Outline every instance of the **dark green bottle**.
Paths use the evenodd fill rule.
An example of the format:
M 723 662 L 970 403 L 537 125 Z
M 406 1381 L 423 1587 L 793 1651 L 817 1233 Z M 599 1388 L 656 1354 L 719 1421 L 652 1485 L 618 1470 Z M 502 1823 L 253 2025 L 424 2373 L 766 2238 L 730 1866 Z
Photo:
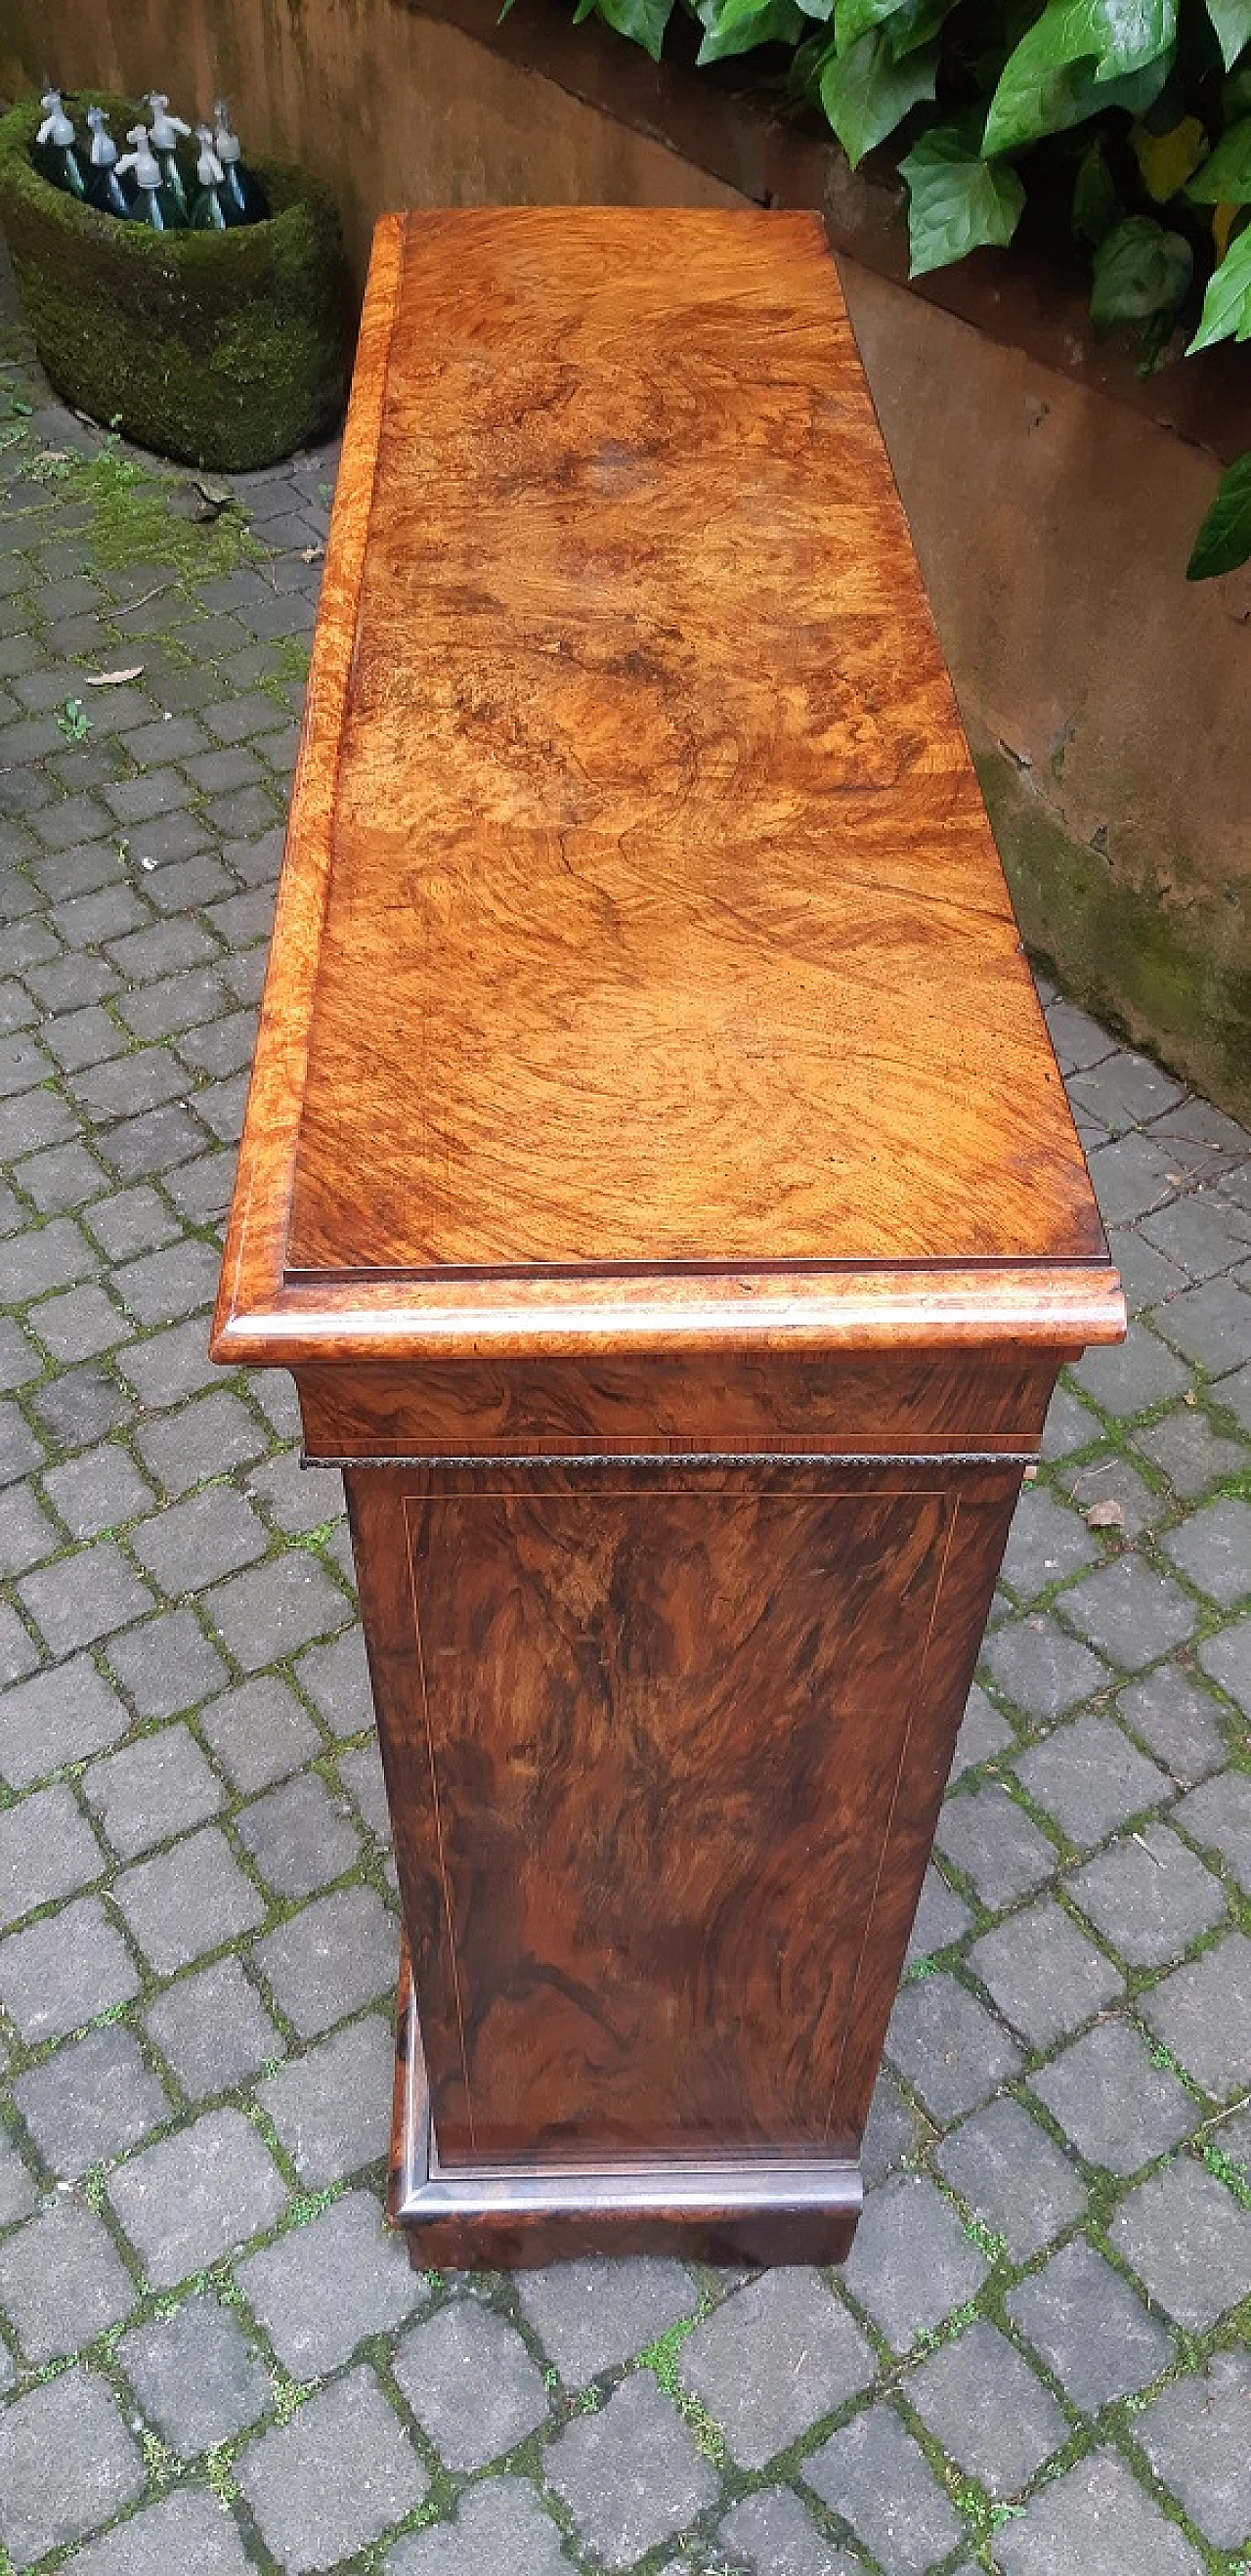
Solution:
M 60 91 L 51 90 L 41 97 L 40 103 L 45 113 L 36 135 L 37 166 L 50 183 L 81 199 L 86 195 L 85 177 L 76 147 L 74 127 L 63 107 Z
M 190 220 L 192 229 L 225 230 L 231 220 L 223 204 L 223 168 L 212 147 L 213 140 L 212 129 L 203 124 L 196 127 L 196 136 L 201 148 L 197 166 L 198 190 L 193 200 Z
M 100 211 L 124 218 L 131 212 L 126 193 L 117 175 L 117 147 L 108 131 L 106 113 L 97 105 L 87 109 L 87 120 L 92 136 L 86 179 L 86 199 Z
M 159 232 L 184 229 L 185 219 L 171 192 L 165 187 L 160 164 L 151 148 L 147 129 L 139 125 L 128 131 L 127 140 L 133 149 L 116 163 L 118 177 L 133 173 L 133 193 L 129 206 L 129 217 Z
M 227 103 L 220 100 L 215 105 L 216 128 L 213 137 L 213 150 L 223 169 L 222 203 L 228 220 L 251 223 L 266 219 L 269 209 L 257 179 L 242 161 L 239 140 L 230 126 Z
M 189 221 L 188 201 L 177 157 L 178 139 L 190 135 L 190 128 L 182 119 L 168 115 L 169 99 L 164 93 L 149 93 L 146 100 L 152 111 L 150 146 L 160 165 L 163 184 L 178 209 L 182 224 Z

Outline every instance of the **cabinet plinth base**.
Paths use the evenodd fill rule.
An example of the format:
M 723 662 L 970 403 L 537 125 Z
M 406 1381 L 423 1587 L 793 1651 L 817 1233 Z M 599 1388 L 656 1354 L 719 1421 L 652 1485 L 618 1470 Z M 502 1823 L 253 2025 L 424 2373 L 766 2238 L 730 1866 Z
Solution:
M 397 2048 L 388 2215 L 405 2236 L 413 2268 L 508 2270 L 594 2254 L 665 2254 L 718 2266 L 832 2264 L 847 2258 L 862 2204 L 861 2172 L 855 2158 L 714 2158 L 698 2163 L 662 2159 L 615 2166 L 450 2170 L 440 2165 L 432 2133 L 424 2062 L 406 1949 L 397 1996 Z

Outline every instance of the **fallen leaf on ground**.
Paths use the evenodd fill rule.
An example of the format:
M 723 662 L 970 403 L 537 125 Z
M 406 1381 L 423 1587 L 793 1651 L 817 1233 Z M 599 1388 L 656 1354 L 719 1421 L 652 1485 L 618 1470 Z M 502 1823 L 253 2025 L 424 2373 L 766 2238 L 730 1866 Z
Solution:
M 1083 1514 L 1087 1526 L 1095 1529 L 1112 1528 L 1123 1528 L 1125 1524 L 1125 1515 L 1121 1504 L 1111 1498 L 1094 1504 Z
M 301 550 L 300 559 L 307 564 L 325 557 L 325 545 L 319 542 Z
M 139 677 L 145 667 L 141 664 L 116 669 L 86 677 L 86 685 L 94 687 L 104 687 L 131 682 Z

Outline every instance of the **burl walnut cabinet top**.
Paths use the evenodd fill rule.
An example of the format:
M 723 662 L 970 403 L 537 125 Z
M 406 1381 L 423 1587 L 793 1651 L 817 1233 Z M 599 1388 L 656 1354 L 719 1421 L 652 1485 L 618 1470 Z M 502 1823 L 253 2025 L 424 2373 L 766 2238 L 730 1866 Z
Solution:
M 1007 896 L 903 515 L 818 219 L 805 215 L 555 208 L 388 217 L 376 235 L 215 1343 L 220 1359 L 690 1344 L 1003 1338 L 1055 1346 L 1117 1337 L 1122 1313 L 1092 1193 Z

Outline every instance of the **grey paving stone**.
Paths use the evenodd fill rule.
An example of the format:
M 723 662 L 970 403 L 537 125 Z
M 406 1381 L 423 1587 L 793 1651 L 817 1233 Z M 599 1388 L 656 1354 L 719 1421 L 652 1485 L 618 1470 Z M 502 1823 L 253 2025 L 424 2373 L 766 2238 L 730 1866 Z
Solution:
M 77 2352 L 130 2312 L 137 2300 L 136 2287 L 118 2255 L 106 2227 L 87 2207 L 70 2198 L 59 2198 L 0 2244 L 0 2301 L 28 2362 L 35 2365 Z
M 226 1667 L 215 1648 L 206 1640 L 190 1608 L 161 1614 L 108 1640 L 105 1650 L 114 1673 L 143 1718 L 164 1718 L 196 1705 L 226 1679 Z
M 926 1872 L 907 1954 L 908 1962 L 930 1956 L 960 1939 L 972 1920 L 970 1910 L 949 1886 L 932 1862 Z
M 877 2405 L 855 2417 L 804 2463 L 803 2477 L 819 2497 L 847 2523 L 890 2576 L 917 2576 L 950 2555 L 964 2528 L 917 2443 L 889 2406 Z
M 876 2083 L 861 2144 L 861 2169 L 865 2190 L 872 2188 L 929 2142 L 929 2123 L 905 2098 L 888 2068 L 882 2067 Z
M 395 2043 L 389 2026 L 371 2012 L 289 2063 L 256 2088 L 256 2097 L 265 2109 L 304 2186 L 318 2190 L 379 2162 L 388 2154 Z
M 236 2474 L 268 2548 L 291 2576 L 327 2567 L 372 2543 L 423 2501 L 429 2481 L 414 2449 L 369 2370 L 361 2367 L 309 2398 L 288 2423 L 268 2433 L 241 2455 Z M 343 2477 L 343 2460 L 352 2461 L 352 2477 Z
M 202 1597 L 208 1614 L 246 1673 L 292 1655 L 314 1638 L 343 1626 L 351 1614 L 347 1599 L 308 1550 L 296 1549 L 212 1588 Z
M 1220 1195 L 1197 1192 L 1144 1220 L 1143 1231 L 1149 1242 L 1189 1273 L 1191 1278 L 1200 1281 L 1231 1268 L 1248 1256 L 1248 1225 L 1245 1213 Z
M 213 2496 L 201 2489 L 180 2489 L 146 2508 L 74 2557 L 74 2576 L 169 2576 L 172 2569 L 195 2570 L 195 2576 L 247 2576 L 250 2564 L 237 2526 Z
M 627 2376 L 601 2411 L 576 2417 L 544 2454 L 548 2482 L 570 2511 L 583 2544 L 612 2569 L 628 2567 L 646 2551 L 673 2537 L 714 2501 L 719 2485 L 709 2462 L 701 2455 L 680 2417 L 646 2371 Z
M 24 1476 L 43 1463 L 43 1453 L 40 1444 L 23 1419 L 15 1403 L 0 1403 L 0 1486 Z
M 237 1832 L 267 1884 L 283 1897 L 306 1896 L 348 1871 L 361 1856 L 360 1834 L 332 1801 L 321 1779 L 306 1773 L 275 1788 L 252 1805 L 242 1809 L 235 1820 Z
M 1251 1360 L 1234 1371 L 1223 1376 L 1213 1390 L 1213 1397 L 1223 1411 L 1231 1414 L 1242 1432 L 1251 1434 Z
M 32 1310 L 30 1321 L 53 1360 L 62 1365 L 94 1358 L 115 1347 L 126 1338 L 130 1328 L 125 1318 L 101 1288 L 88 1285 L 45 1300 Z
M 150 1110 L 177 1098 L 186 1085 L 180 1067 L 171 1052 L 161 1047 L 150 1047 L 100 1065 L 75 1078 L 70 1087 L 96 1122 Z
M 316 1466 L 303 1468 L 298 1452 L 289 1451 L 268 1460 L 247 1479 L 248 1492 L 262 1501 L 279 1527 L 290 1532 L 311 1532 L 342 1516 L 345 1507 L 341 1473 Z
M 230 1957 L 173 1984 L 150 2006 L 145 2017 L 148 2032 L 192 2101 L 230 2090 L 270 2060 L 283 2055 L 283 2039 L 236 1958 Z
M 1021 2064 L 1020 2053 L 1005 2030 L 952 1974 L 943 1972 L 903 1985 L 892 2013 L 886 2041 L 887 2054 L 940 2124 L 948 2122 L 1006 2082 Z
M 1016 1744 L 1012 1729 L 991 1702 L 979 1684 L 974 1683 L 970 1690 L 959 1732 L 950 1774 L 951 1785 L 961 1778 L 967 1771 L 993 1759 Z
M 1168 2385 L 1135 2420 L 1133 2430 L 1155 2473 L 1180 2501 L 1194 2523 L 1214 2546 L 1235 2552 L 1251 2531 L 1251 2447 L 1246 2439 L 1251 2408 L 1251 2356 L 1242 2350 L 1214 2353 L 1205 2368 Z
M 389 1811 L 380 1754 L 376 1743 L 368 1743 L 339 1753 L 337 1767 L 342 1780 L 367 1827 L 377 1842 L 389 1850 L 391 1839 Z
M 100 1846 L 67 1785 L 56 1784 L 0 1811 L 0 1923 L 10 1926 L 38 1907 L 77 1891 L 103 1874 L 106 1864 Z
M 683 2387 L 702 2402 L 722 2430 L 734 2460 L 755 2471 L 873 2380 L 876 2366 L 871 2346 L 815 2272 L 796 2268 L 770 2271 L 731 2295 L 696 2328 L 683 2347 L 678 2371 Z
M 1135 1435 L 1135 1446 L 1164 1472 L 1178 1497 L 1185 1502 L 1196 1499 L 1218 1480 L 1239 1472 L 1246 1461 L 1243 1445 L 1214 1432 L 1205 1414 L 1196 1408 L 1183 1407 Z
M 1050 1618 L 1040 1614 L 1019 1623 L 1010 1623 L 996 1632 L 987 1649 L 986 1660 L 994 1680 L 1009 1698 L 1035 1719 L 1050 1721 L 1102 1688 L 1110 1678 L 1104 1664 Z
M 1210 1695 L 1202 1691 L 1173 1666 L 1165 1664 L 1119 1695 L 1118 1708 L 1123 1720 L 1181 1785 L 1187 1786 L 1219 1767 L 1226 1760 L 1228 1751 L 1220 1711 Z
M 221 1263 L 215 1247 L 192 1239 L 142 1256 L 116 1271 L 113 1284 L 127 1311 L 146 1326 L 171 1322 L 184 1315 L 209 1310 L 215 1297 Z
M 132 1182 L 146 1176 L 167 1174 L 175 1167 L 205 1150 L 206 1131 L 185 1107 L 168 1104 L 121 1121 L 97 1136 L 97 1148 L 123 1182 Z M 144 1357 L 152 1346 L 144 1345 Z
M 1065 1594 L 1064 1614 L 1096 1648 L 1133 1673 L 1171 1650 L 1192 1634 L 1198 1618 L 1194 1604 L 1170 1578 L 1157 1574 L 1139 1558 L 1126 1553 Z
M 134 1572 L 113 1540 L 101 1540 L 72 1556 L 22 1579 L 18 1587 L 20 1598 L 55 1656 L 62 1657 L 107 1635 L 153 1606 L 153 1595 Z
M 561 2550 L 559 2532 L 523 2478 L 499 2476 L 464 2492 L 454 2518 L 399 2540 L 385 2560 L 386 2576 L 484 2576 L 487 2570 L 513 2571 L 513 2576 L 567 2576 L 569 2562 Z
M 518 2273 L 515 2284 L 524 2314 L 569 2389 L 580 2389 L 601 2372 L 637 2353 L 676 2321 L 694 2313 L 698 2298 L 690 2277 L 679 2263 L 660 2259 L 594 2258 Z
M 989 1779 L 970 1792 L 947 1800 L 941 1814 L 937 1834 L 938 1846 L 944 1857 L 967 1874 L 982 1902 L 993 1909 L 1008 1905 L 1043 1883 L 1058 1868 L 1058 1856 L 1050 1843 L 999 1783 Z
M 1226 1903 L 1222 1886 L 1166 1827 L 1155 1822 L 1099 1854 L 1068 1882 L 1077 1904 L 1123 1958 L 1134 1967 L 1160 1966 L 1177 1957 L 1225 1917 Z
M 296 1667 L 299 1682 L 334 1735 L 344 1738 L 374 1726 L 374 1711 L 363 1637 L 358 1627 L 352 1627 L 331 1645 L 314 1649 L 301 1657 Z
M 148 1470 L 166 1494 L 177 1496 L 202 1480 L 252 1461 L 264 1453 L 268 1439 L 245 1404 L 224 1386 L 189 1402 L 182 1410 L 140 1426 L 135 1439 Z
M 1121 2576 L 1131 2567 L 1138 2576 L 1200 2576 L 1201 2559 L 1175 2523 L 1169 2521 L 1119 2458 L 1106 2449 L 1082 2458 L 1063 2478 L 1040 2489 L 1022 2516 L 995 2534 L 995 2553 L 1007 2576 L 1071 2576 Z
M 0 1317 L 0 1387 L 6 1392 L 27 1384 L 41 1373 L 43 1363 L 14 1317 Z
M 1182 2156 L 1149 2177 L 1121 2204 L 1108 2230 L 1111 2243 L 1143 2281 L 1152 2299 L 1191 2332 L 1202 2332 L 1244 2296 L 1251 2273 L 1251 2211 L 1242 2207 L 1225 2185 L 1194 2159 Z
M 417 2418 L 449 2466 L 460 2471 L 474 2470 L 511 2450 L 549 2416 L 544 2380 L 514 2328 L 471 2296 L 455 2298 L 427 2322 L 417 2325 L 403 2340 L 393 2365 L 396 2380 Z
M 1036 2121 L 1015 2100 L 1000 2097 L 944 2138 L 937 2152 L 936 2163 L 981 2223 L 1004 2240 L 1014 2264 L 1026 2263 L 1060 2232 L 1085 2212 L 1086 2191 L 1073 2165 Z
M 188 2299 L 171 2317 L 150 2319 L 122 2339 L 117 2355 L 148 2421 L 183 2458 L 190 2459 L 257 2422 L 271 2401 L 268 2375 L 258 2349 L 233 2311 L 206 2292 Z
M 1139 2006 L 1152 2029 L 1205 2091 L 1220 2100 L 1251 2084 L 1251 1941 L 1240 1931 L 1234 1931 L 1192 1963 L 1181 1967 L 1142 1997 Z
M 1031 1747 L 1016 1762 L 1017 1775 L 1033 1801 L 1056 1819 L 1069 1840 L 1080 1846 L 1092 1846 L 1132 1817 L 1162 1803 L 1172 1792 L 1172 1783 L 1131 1744 L 1112 1719 L 1088 1712 Z
M 1216 1850 L 1243 1889 L 1251 1894 L 1251 1774 L 1232 1769 L 1194 1789 L 1174 1810 L 1174 1820 L 1196 1844 Z
M 1068 2422 L 1052 2396 L 1009 2342 L 989 2322 L 978 2318 L 910 2375 L 905 2384 L 906 2396 L 936 2440 L 997 2499 L 1015 2495 L 1068 2436 Z
M 127 1859 L 206 1820 L 219 1811 L 226 1797 L 221 1784 L 186 1726 L 174 1724 L 92 1764 L 84 1777 L 83 1788 L 116 1852 Z
M 131 1547 L 148 1573 L 170 1598 L 196 1591 L 262 1556 L 268 1543 L 266 1533 L 243 1495 L 228 1486 L 210 1486 L 178 1503 L 168 1504 L 131 1534 Z
M 65 1072 L 73 1073 L 116 1056 L 125 1049 L 125 1036 L 111 1016 L 95 1002 L 76 1010 L 65 1012 L 44 1029 L 44 1042 Z M 107 990 L 119 981 L 112 969 L 106 969 Z M 70 962 L 81 968 L 97 962 L 78 957 Z
M 239 1868 L 220 1829 L 210 1824 L 167 1850 L 128 1868 L 116 1879 L 114 1896 L 131 1932 L 158 1974 L 167 1974 L 259 1925 L 266 1910 L 254 1886 Z
M 13 2100 L 45 2166 L 54 2177 L 73 2180 L 96 2165 L 122 2154 L 170 2117 L 170 2102 L 128 2028 L 108 2023 L 61 2047 L 16 2077 Z
M 0 1492 L 0 1576 L 23 1571 L 52 1553 L 62 1542 L 47 1516 L 41 1509 L 30 1486 L 17 1485 Z
M 1165 1550 L 1196 1587 L 1224 1608 L 1230 1608 L 1251 1591 L 1251 1505 L 1227 1494 L 1189 1518 L 1163 1539 Z
M 127 2431 L 110 2390 L 98 2375 L 78 2367 L 59 2376 L 12 2404 L 0 2418 L 0 2540 L 18 2569 L 96 2530 L 141 2494 L 146 2480 L 139 2450 Z
M 40 1147 L 53 1145 L 73 1137 L 76 1123 L 64 1101 L 49 1089 L 37 1089 L 0 1103 L 0 1165 L 9 1165 Z M 43 1237 L 51 1228 L 47 1226 L 16 1247 L 22 1257 L 18 1267 L 24 1272 L 41 1270 L 46 1257 Z M 22 1296 L 40 1294 L 40 1284 L 14 1292 L 6 1302 L 21 1302 Z M 72 1226 L 73 1221 L 65 1216 L 50 1221 L 58 1227 Z
M 1084 1937 L 1063 1909 L 1048 1896 L 998 1925 L 973 1945 L 968 1959 L 1002 2013 L 1035 2049 L 1047 2048 L 1122 1992 L 1122 1979 L 1103 1953 Z
M 109 1442 L 65 1462 L 49 1471 L 43 1480 L 45 1494 L 74 1540 L 85 1540 L 123 1524 L 152 1504 L 152 1492 L 124 1448 Z
M 842 2279 L 858 2303 L 866 2309 L 894 2349 L 900 2352 L 976 2294 L 989 2268 L 983 2255 L 966 2235 L 950 2204 L 927 2177 L 909 2176 L 884 2182 L 867 2202 Z
M 64 1372 L 33 1393 L 31 1401 L 46 1432 L 62 1453 L 79 1449 L 99 1440 L 129 1418 L 132 1408 L 125 1395 L 102 1367 L 82 1367 Z
M 74 2031 L 105 2010 L 130 1998 L 140 1984 L 124 1941 L 108 1920 L 98 1897 L 83 1897 L 0 1942 L 0 1997 L 24 2041 L 29 2045 Z
M 40 1659 L 38 1650 L 17 1612 L 7 1604 L 0 1603 L 0 1687 L 32 1673 L 38 1666 Z
M 1093 1348 L 1069 1373 L 1074 1382 L 1105 1411 L 1119 1418 L 1129 1419 L 1169 1398 L 1182 1394 L 1189 1382 L 1187 1369 L 1145 1324 L 1131 1323 L 1126 1339 L 1121 1345 Z
M 103 1195 L 110 1187 L 109 1177 L 81 1143 L 69 1142 L 30 1156 L 14 1168 L 14 1180 L 42 1214 L 57 1214 L 82 1207 L 86 1201 Z
M 411 2268 L 403 2241 L 385 2228 L 377 2201 L 367 2191 L 353 2191 L 302 2226 L 294 2227 L 237 2268 L 238 2282 L 289 2376 L 302 2382 L 339 2368 L 366 2337 L 395 2331 L 429 2296 L 425 2280 Z M 464 2316 L 483 2320 L 490 2331 L 466 2343 L 464 2333 L 439 2336 L 428 2366 L 449 2381 L 431 2402 L 425 2382 L 426 2363 L 412 2360 L 413 2346 L 406 2346 L 403 2385 L 407 2394 L 414 2381 L 423 2406 L 433 2402 L 453 2446 L 443 2454 L 457 2467 L 475 2467 L 519 2437 L 494 2440 L 495 2432 L 527 2416 L 526 2429 L 545 2408 L 543 2382 L 512 2332 L 469 2302 Z M 492 2450 L 461 2458 L 467 2417 L 477 2431 L 486 2422 Z M 459 2316 L 460 2302 L 444 2314 Z
M 1205 1640 L 1198 1649 L 1199 1660 L 1205 1671 L 1237 1704 L 1244 1714 L 1251 1717 L 1251 1616 L 1246 1616 L 1216 1636 Z
M 1178 1160 L 1170 1148 L 1135 1132 L 1114 1143 L 1094 1150 L 1087 1159 L 1104 1223 L 1111 1225 L 1133 1220 L 1161 1206 L 1174 1192 Z
M 373 1888 L 357 1885 L 315 1901 L 279 1925 L 256 1945 L 256 1959 L 280 2006 L 302 2037 L 314 2037 L 362 2006 L 393 1990 L 397 1971 L 398 1936 L 393 1920 Z
M 15 2147 L 4 2132 L 0 2130 L 0 2227 L 8 2227 L 31 2212 L 36 2205 L 38 2196 L 33 2180 Z
M 1230 1279 L 1213 1279 L 1171 1300 L 1157 1312 L 1156 1321 L 1165 1339 L 1216 1378 L 1245 1362 L 1251 1349 L 1251 1298 Z
M 287 2200 L 283 2180 L 252 2124 L 232 2107 L 210 2111 L 175 2134 L 142 2149 L 109 2175 L 107 2187 L 114 2209 L 150 2280 L 158 2287 L 170 2287 L 275 2224 Z
M 1078 2237 L 1060 2249 L 1040 2271 L 1026 2278 L 1007 2294 L 1005 2305 L 1014 2324 L 1052 2370 L 1076 2408 L 1092 2414 L 1112 2400 L 1129 2395 L 1155 2379 L 1170 2363 L 1174 2353 L 1168 2334 L 1121 2277 L 1091 2246 Z
M 1183 2086 L 1166 2069 L 1154 2066 L 1138 2034 L 1126 2022 L 1112 2019 L 1095 2027 L 1032 2076 L 1031 2085 L 1088 2163 L 1127 2177 L 1179 2142 L 1197 2122 L 1197 2108 Z
M 255 1791 L 297 1770 L 321 1751 L 322 1741 L 314 1724 L 280 1676 L 264 1674 L 217 1699 L 201 1711 L 197 1723 L 212 1752 L 241 1792 Z
M 1065 1579 L 1095 1561 L 1098 1551 L 1080 1517 L 1058 1504 L 1045 1486 L 1025 1486 L 1013 1518 L 1002 1568 L 1002 1577 L 1023 1599 L 1032 1599 L 1049 1585 Z
M 1136 1316 L 1187 1285 L 1189 1274 L 1161 1252 L 1137 1228 L 1127 1226 L 1108 1229 L 1109 1255 L 1118 1271 L 1130 1314 Z
M 795 2495 L 785 2488 L 745 2495 L 718 2526 L 716 2552 L 740 2576 L 862 2576 L 861 2565 L 829 2545 Z
M 84 1236 L 70 1217 L 57 1217 L 26 1236 L 7 1242 L 0 1252 L 0 1303 L 17 1306 L 88 1277 L 96 1263 Z

